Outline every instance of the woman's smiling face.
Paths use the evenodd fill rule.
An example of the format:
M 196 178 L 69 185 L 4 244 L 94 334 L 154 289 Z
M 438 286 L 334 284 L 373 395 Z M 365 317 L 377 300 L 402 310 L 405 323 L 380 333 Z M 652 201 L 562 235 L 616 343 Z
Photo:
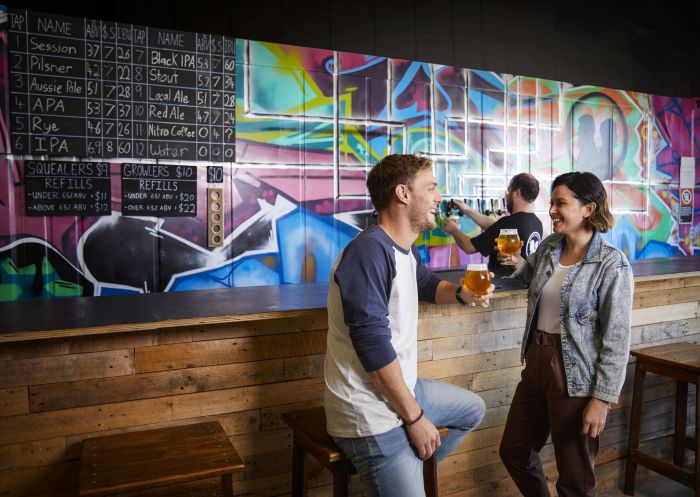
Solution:
M 552 221 L 553 231 L 560 234 L 565 235 L 571 234 L 583 228 L 585 219 L 592 214 L 595 208 L 595 204 L 591 203 L 584 205 L 566 185 L 558 185 L 552 192 L 550 203 L 549 214 Z

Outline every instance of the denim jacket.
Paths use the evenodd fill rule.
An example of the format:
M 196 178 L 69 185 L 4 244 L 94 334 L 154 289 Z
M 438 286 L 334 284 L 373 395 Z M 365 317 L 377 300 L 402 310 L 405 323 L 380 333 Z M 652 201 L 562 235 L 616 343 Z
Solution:
M 562 351 L 568 392 L 571 397 L 583 397 L 592 396 L 608 402 L 617 402 L 624 380 L 629 353 L 634 279 L 631 268 L 624 254 L 604 240 L 599 232 L 595 232 L 586 254 L 580 263 L 571 268 L 562 284 L 560 314 Z M 536 252 L 525 259 L 514 275 L 529 285 L 527 317 L 521 352 L 521 363 L 525 358 L 526 352 L 537 325 L 537 314 L 539 301 L 543 288 L 551 275 L 563 249 L 563 235 L 552 234 L 541 243 Z

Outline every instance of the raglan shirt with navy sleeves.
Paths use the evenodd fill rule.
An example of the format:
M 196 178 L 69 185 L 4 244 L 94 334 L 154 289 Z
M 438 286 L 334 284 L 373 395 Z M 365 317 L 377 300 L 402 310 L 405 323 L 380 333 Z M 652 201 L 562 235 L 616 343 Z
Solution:
M 417 379 L 417 338 L 418 300 L 434 302 L 439 278 L 423 264 L 415 246 L 408 250 L 401 248 L 378 226 L 371 226 L 356 237 L 341 253 L 333 269 L 329 286 L 328 305 L 329 326 L 325 364 L 325 404 L 328 433 L 334 436 L 346 438 L 381 434 L 399 426 L 401 421 L 388 402 L 377 390 L 367 373 L 380 369 L 398 358 L 404 380 L 412 393 Z

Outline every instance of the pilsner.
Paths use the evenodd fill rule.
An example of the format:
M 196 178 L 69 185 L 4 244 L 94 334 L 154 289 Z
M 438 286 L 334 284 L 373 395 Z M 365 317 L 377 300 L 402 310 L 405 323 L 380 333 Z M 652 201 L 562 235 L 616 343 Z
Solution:
M 519 253 L 521 247 L 517 229 L 501 229 L 499 236 L 497 239 L 497 245 L 500 252 L 505 255 L 509 256 L 513 256 Z M 502 265 L 512 265 L 511 261 L 503 261 Z
M 463 284 L 465 289 L 469 290 L 473 294 L 477 296 L 482 296 L 486 294 L 491 284 L 491 276 L 485 263 L 473 263 L 468 264 L 466 273 Z
M 517 229 L 501 229 L 497 242 L 499 251 L 507 255 L 511 256 L 515 255 L 519 252 L 521 247 Z

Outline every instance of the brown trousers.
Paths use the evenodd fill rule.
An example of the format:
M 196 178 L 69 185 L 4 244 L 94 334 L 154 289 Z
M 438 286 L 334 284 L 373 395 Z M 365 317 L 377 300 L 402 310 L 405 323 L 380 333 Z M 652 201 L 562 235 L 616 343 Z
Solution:
M 550 497 L 539 454 L 550 432 L 554 448 L 557 468 L 559 475 L 556 486 L 559 497 L 595 497 L 597 493 L 594 465 L 599 445 L 599 439 L 581 435 L 583 412 L 591 397 L 568 397 L 562 357 L 561 340 L 559 335 L 548 334 L 538 330 L 533 337 L 526 356 L 526 366 L 522 373 L 522 378 L 516 389 L 509 412 L 500 448 L 500 457 L 520 491 L 526 497 Z

